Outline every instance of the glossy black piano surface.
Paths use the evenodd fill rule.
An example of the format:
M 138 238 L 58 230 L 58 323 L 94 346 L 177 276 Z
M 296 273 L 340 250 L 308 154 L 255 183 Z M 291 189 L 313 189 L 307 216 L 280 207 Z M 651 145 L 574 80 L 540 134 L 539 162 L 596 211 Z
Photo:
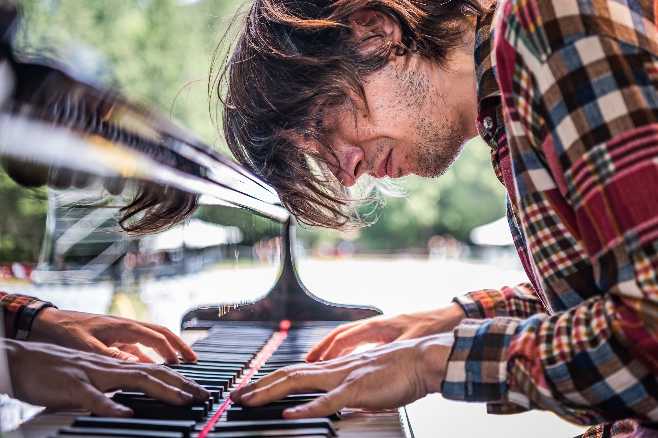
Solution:
M 323 418 L 295 421 L 281 419 L 281 409 L 314 398 L 317 394 L 296 395 L 258 409 L 229 404 L 227 395 L 232 388 L 284 366 L 301 362 L 308 348 L 339 323 L 376 315 L 380 312 L 373 307 L 335 304 L 317 298 L 302 285 L 296 272 L 294 222 L 274 192 L 265 182 L 157 113 L 111 90 L 85 82 L 51 61 L 17 56 L 12 49 L 13 10 L 0 5 L 1 46 L 0 55 L 0 156 L 3 169 L 26 186 L 47 186 L 48 208 L 43 244 L 37 265 L 29 276 L 29 282 L 15 282 L 2 288 L 48 297 L 48 293 L 65 297 L 74 296 L 97 308 L 119 307 L 137 298 L 158 300 L 184 314 L 179 325 L 201 359 L 195 364 L 183 364 L 171 367 L 203 385 L 213 393 L 210 401 L 183 407 L 168 406 L 137 393 L 121 392 L 109 395 L 134 409 L 134 419 L 93 418 L 82 413 L 50 413 L 38 415 L 19 428 L 25 436 L 148 437 L 220 437 L 301 436 L 308 437 L 405 436 L 409 432 L 404 410 L 380 413 L 344 412 Z M 127 229 L 173 199 L 189 206 L 183 225 L 148 235 L 133 235 Z M 140 196 L 153 200 L 152 209 L 123 221 L 126 213 Z M 176 290 L 194 288 L 194 302 L 180 302 Z

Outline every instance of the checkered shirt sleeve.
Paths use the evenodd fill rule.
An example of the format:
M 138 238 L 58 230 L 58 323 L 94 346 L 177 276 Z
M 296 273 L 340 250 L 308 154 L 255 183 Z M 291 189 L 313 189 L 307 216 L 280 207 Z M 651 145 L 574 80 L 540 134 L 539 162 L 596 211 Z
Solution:
M 538 313 L 545 312 L 543 305 L 537 297 L 533 287 L 530 283 L 523 283 L 512 287 L 504 287 L 500 290 L 492 289 L 487 289 L 471 292 L 460 297 L 457 297 L 453 300 L 461 306 L 467 318 L 480 319 L 499 317 L 510 317 L 527 318 Z
M 0 292 L 0 305 L 3 311 L 4 329 L 4 337 L 16 339 L 27 339 L 34 319 L 41 310 L 48 307 L 54 307 L 52 303 L 40 300 L 30 296 L 11 294 L 4 292 Z
M 453 399 L 488 402 L 491 412 L 511 412 L 533 408 L 549 410 L 578 424 L 593 424 L 628 418 L 658 422 L 658 36 L 650 2 L 608 2 L 553 0 L 505 0 L 500 7 L 496 31 L 495 54 L 509 140 L 520 152 L 531 149 L 546 162 L 533 165 L 546 167 L 548 172 L 528 173 L 529 180 L 516 183 L 540 185 L 549 174 L 575 217 L 576 232 L 594 269 L 594 283 L 579 287 L 589 288 L 591 297 L 561 312 L 517 318 L 502 317 L 493 309 L 486 320 L 467 319 L 455 329 L 455 340 L 443 386 L 444 396 Z

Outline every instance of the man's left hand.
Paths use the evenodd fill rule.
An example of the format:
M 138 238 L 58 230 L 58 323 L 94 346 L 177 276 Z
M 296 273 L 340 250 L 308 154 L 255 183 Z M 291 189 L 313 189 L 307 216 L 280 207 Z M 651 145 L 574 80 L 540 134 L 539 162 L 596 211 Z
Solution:
M 452 342 L 452 334 L 440 334 L 412 340 L 398 341 L 366 352 L 340 357 L 329 361 L 298 365 L 283 368 L 230 394 L 233 400 L 247 406 L 259 406 L 284 398 L 287 394 L 319 391 L 327 393 L 309 403 L 285 410 L 283 414 L 285 418 L 293 419 L 326 416 L 336 412 L 345 407 L 375 410 L 400 407 L 431 393 L 440 391 Z
M 33 323 L 28 340 L 33 341 L 51 343 L 74 349 L 92 352 L 128 361 L 153 362 L 140 348 L 138 344 L 153 348 L 167 363 L 177 363 L 180 355 L 184 361 L 191 362 L 196 361 L 196 355 L 182 339 L 166 328 L 155 324 L 145 323 L 118 317 L 47 308 L 39 313 Z

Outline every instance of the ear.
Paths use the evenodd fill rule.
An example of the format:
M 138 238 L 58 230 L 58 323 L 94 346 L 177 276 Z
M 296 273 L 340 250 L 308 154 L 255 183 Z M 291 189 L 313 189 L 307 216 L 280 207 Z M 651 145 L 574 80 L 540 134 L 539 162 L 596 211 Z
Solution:
M 347 18 L 352 30 L 355 41 L 362 42 L 362 46 L 365 50 L 377 47 L 386 42 L 400 43 L 402 39 L 402 30 L 398 19 L 393 16 L 379 10 L 368 8 L 364 8 L 356 11 Z

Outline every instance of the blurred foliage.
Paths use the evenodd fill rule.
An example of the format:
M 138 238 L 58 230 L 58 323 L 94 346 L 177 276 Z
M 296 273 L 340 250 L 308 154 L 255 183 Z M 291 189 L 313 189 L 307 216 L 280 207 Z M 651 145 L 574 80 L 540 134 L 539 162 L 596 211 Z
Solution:
M 119 88 L 127 95 L 155 107 L 179 120 L 206 141 L 224 149 L 210 118 L 207 92 L 209 66 L 218 41 L 241 0 L 115 0 L 108 2 L 81 0 L 21 0 L 24 18 L 18 41 L 19 48 L 26 53 L 46 53 L 63 61 L 79 74 Z M 447 233 L 465 241 L 471 228 L 501 217 L 504 212 L 503 190 L 490 168 L 488 147 L 481 142 L 475 141 L 467 145 L 461 158 L 451 170 L 437 180 L 407 178 L 401 184 L 409 194 L 405 197 L 388 199 L 377 224 L 347 237 L 358 238 L 355 244 L 364 250 L 389 250 L 398 248 L 423 247 L 430 235 Z M 36 260 L 46 208 L 43 193 L 18 189 L 3 174 L 0 178 L 0 201 L 5 213 L 0 220 L 0 259 Z M 301 230 L 301 237 L 312 243 L 344 239 L 345 235 L 325 230 Z M 199 214 L 207 220 L 219 220 L 207 209 Z M 255 224 L 258 231 L 267 233 L 265 224 Z
M 0 263 L 29 260 L 33 261 L 37 259 L 41 245 L 47 208 L 47 203 L 45 191 L 40 189 L 26 189 L 15 184 L 5 173 L 0 171 L 0 205 L 3 206 L 0 216 Z
M 77 0 L 22 0 L 23 21 L 17 45 L 25 52 L 48 53 L 67 64 L 76 72 L 117 87 L 130 97 L 148 103 L 171 115 L 209 142 L 218 137 L 209 117 L 207 93 L 210 61 L 223 31 L 231 20 L 239 0 L 123 0 L 101 1 Z

